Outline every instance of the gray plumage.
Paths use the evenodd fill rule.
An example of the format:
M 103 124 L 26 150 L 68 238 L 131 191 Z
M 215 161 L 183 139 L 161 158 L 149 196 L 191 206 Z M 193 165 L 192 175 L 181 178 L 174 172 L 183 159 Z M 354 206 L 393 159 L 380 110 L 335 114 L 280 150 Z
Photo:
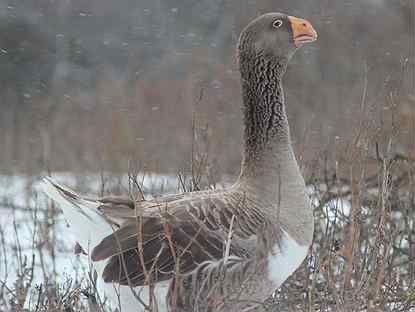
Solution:
M 251 22 L 242 32 L 238 45 L 238 56 L 240 65 L 244 122 L 244 152 L 240 175 L 235 184 L 227 190 L 195 192 L 136 202 L 125 198 L 105 198 L 94 200 L 83 199 L 51 180 L 45 180 L 54 199 L 69 203 L 78 209 L 88 203 L 89 208 L 94 207 L 96 216 L 109 225 L 113 232 L 95 244 L 90 255 L 93 261 L 104 264 L 102 275 L 104 282 L 133 287 L 157 286 L 166 280 L 170 285 L 165 300 L 171 311 L 250 311 L 269 296 L 292 272 L 301 263 L 311 242 L 313 233 L 313 218 L 304 183 L 292 149 L 287 118 L 285 110 L 282 79 L 289 61 L 299 44 L 315 40 L 315 33 L 311 26 L 304 21 L 278 13 L 271 13 L 262 16 Z M 89 221 L 91 214 L 84 214 Z

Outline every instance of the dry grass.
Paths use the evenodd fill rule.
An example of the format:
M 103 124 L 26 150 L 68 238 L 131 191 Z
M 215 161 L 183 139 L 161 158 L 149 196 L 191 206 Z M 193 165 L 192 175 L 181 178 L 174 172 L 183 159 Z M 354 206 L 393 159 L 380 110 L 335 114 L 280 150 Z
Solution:
M 412 1 L 400 1 L 399 14 L 388 15 L 392 10 L 371 12 L 363 10 L 352 19 L 339 8 L 351 4 L 347 2 L 311 4 L 315 12 L 313 19 L 322 35 L 316 49 L 302 55 L 310 64 L 305 67 L 293 65 L 286 80 L 289 115 L 298 156 L 315 204 L 315 238 L 308 258 L 297 271 L 257 312 L 272 311 L 415 311 L 415 97 L 414 14 Z M 240 87 L 234 59 L 228 52 L 222 61 L 208 57 L 212 50 L 197 48 L 184 64 L 185 71 L 181 79 L 164 77 L 164 69 L 179 62 L 168 49 L 157 63 L 170 65 L 156 69 L 162 73 L 160 77 L 149 71 L 156 79 L 118 79 L 112 74 L 113 68 L 106 60 L 94 82 L 94 88 L 80 92 L 77 85 L 52 86 L 49 93 L 31 98 L 29 107 L 17 99 L 22 95 L 11 87 L 2 89 L 3 105 L 0 140 L 0 171 L 5 172 L 25 172 L 25 200 L 17 202 L 13 199 L 21 195 L 5 193 L 0 184 L 0 213 L 7 213 L 6 223 L 0 223 L 0 311 L 109 311 L 106 301 L 96 293 L 96 277 L 91 267 L 83 271 L 76 260 L 63 277 L 58 257 L 82 258 L 82 254 L 75 255 L 61 240 L 66 237 L 56 222 L 62 216 L 58 208 L 49 204 L 33 190 L 31 174 L 44 170 L 72 170 L 84 174 L 84 170 L 101 171 L 97 195 L 128 193 L 134 198 L 144 198 L 138 171 L 165 172 L 178 167 L 178 191 L 192 191 L 215 186 L 225 178 L 221 173 L 236 174 L 240 158 Z M 235 24 L 241 24 L 252 10 L 242 7 L 238 1 L 230 3 L 229 17 L 240 15 Z M 105 170 L 130 173 L 128 186 L 123 185 L 119 174 L 101 173 Z M 254 4 L 264 9 L 275 8 L 275 1 L 264 0 Z M 85 191 L 91 181 L 80 178 L 76 182 L 78 189 Z M 297 76 L 303 76 L 308 85 L 298 85 Z M 152 190 L 158 195 L 166 191 L 162 185 Z M 380 18 L 365 18 L 381 12 L 388 13 Z M 294 1 L 303 10 L 304 2 Z M 96 9 L 105 8 L 99 0 Z M 358 43 L 366 48 L 351 48 Z
M 415 307 L 415 250 L 414 231 L 415 209 L 415 161 L 401 154 L 393 154 L 387 147 L 381 156 L 379 145 L 366 140 L 367 146 L 355 144 L 348 156 L 351 161 L 338 162 L 333 171 L 325 161 L 309 171 L 317 173 L 308 177 L 308 183 L 313 190 L 312 195 L 315 206 L 316 233 L 310 255 L 300 268 L 258 311 L 412 311 Z M 31 257 L 22 252 L 18 223 L 14 223 L 15 244 L 10 255 L 5 246 L 10 239 L 0 230 L 0 237 L 2 242 L 1 263 L 6 272 L 15 271 L 16 281 L 10 281 L 7 274 L 1 278 L 0 293 L 0 310 L 7 311 L 88 311 L 106 310 L 105 300 L 100 300 L 94 289 L 94 275 L 91 271 L 76 278 L 58 279 L 56 275 L 56 254 L 62 251 L 58 243 L 62 233 L 57 233 L 52 223 L 59 213 L 54 206 L 48 206 L 46 210 L 39 209 L 37 194 L 32 193 L 32 218 L 26 221 L 33 224 L 34 234 L 31 246 Z M 183 173 L 178 180 L 181 188 L 190 191 L 195 188 L 206 188 L 209 182 L 201 177 L 206 171 L 186 178 Z M 137 174 L 131 174 L 129 180 L 134 181 L 130 187 L 130 193 L 141 199 L 144 194 Z M 101 193 L 107 193 L 108 176 L 100 183 Z M 4 202 L 5 208 L 14 211 L 24 208 Z M 39 282 L 34 282 L 34 271 L 42 275 Z M 367 150 L 375 150 L 375 159 L 368 156 Z M 194 159 L 205 159 L 198 154 Z M 11 258 L 18 260 L 9 264 Z M 120 181 L 119 176 L 112 179 Z
M 308 161 L 307 135 L 304 135 L 304 142 L 296 145 L 297 151 L 315 207 L 315 238 L 307 260 L 286 283 L 255 312 L 275 311 L 363 311 L 367 312 L 384 311 L 398 312 L 415 311 L 415 160 L 411 152 L 399 153 L 400 146 L 415 146 L 415 133 L 408 134 L 408 129 L 414 129 L 415 115 L 412 110 L 402 118 L 399 104 L 405 101 L 398 90 L 391 92 L 384 104 L 387 110 L 379 120 L 374 121 L 372 108 L 367 103 L 367 83 L 366 79 L 353 128 L 341 144 L 335 144 L 315 157 L 314 161 Z M 6 212 L 10 212 L 10 220 L 13 224 L 13 233 L 7 233 L 0 227 L 0 272 L 5 275 L 0 277 L 0 311 L 109 311 L 106 301 L 98 295 L 95 286 L 97 277 L 91 266 L 86 272 L 74 267 L 66 279 L 57 274 L 58 256 L 65 252 L 71 254 L 61 243 L 62 232 L 57 231 L 56 220 L 61 212 L 53 205 L 46 205 L 36 192 L 29 191 L 25 204 L 16 204 L 12 198 L 2 195 L 0 204 Z M 188 134 L 191 138 L 189 158 L 178 171 L 177 190 L 185 192 L 215 187 L 223 178 L 216 169 L 216 152 L 211 149 L 211 128 L 201 122 L 195 108 L 204 100 L 202 89 L 195 97 L 192 113 L 192 121 Z M 128 186 L 124 186 L 120 175 L 101 172 L 99 176 L 99 190 L 93 190 L 100 196 L 110 193 L 127 193 L 135 200 L 144 199 L 145 193 L 139 173 L 150 167 L 141 162 L 127 160 Z M 22 227 L 30 225 L 32 236 L 30 246 L 22 245 Z M 116 129 L 110 129 L 109 133 L 118 133 L 120 123 L 115 116 L 111 123 Z M 88 184 L 86 180 L 78 179 L 78 187 L 84 191 Z M 16 218 L 16 214 L 24 212 L 30 217 L 24 220 Z M 146 155 L 129 154 L 132 159 L 147 159 Z M 123 159 L 114 160 L 117 168 L 124 168 Z M 26 190 L 32 190 L 33 179 L 28 177 Z M 148 310 L 156 311 L 152 295 Z M 137 214 L 137 228 L 142 229 L 141 217 Z M 163 192 L 163 186 L 153 189 L 157 195 Z M 151 272 L 145 272 L 146 279 L 151 282 Z M 99 161 L 98 167 L 104 167 L 105 162 Z M 402 141 L 402 134 L 407 137 Z M 138 250 L 143 250 L 139 243 Z

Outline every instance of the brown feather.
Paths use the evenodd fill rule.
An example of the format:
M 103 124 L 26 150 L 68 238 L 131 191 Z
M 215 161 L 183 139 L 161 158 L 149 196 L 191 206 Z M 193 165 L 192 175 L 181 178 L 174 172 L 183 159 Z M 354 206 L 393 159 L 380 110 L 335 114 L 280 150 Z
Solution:
M 228 210 L 231 204 L 233 212 L 244 208 L 241 200 L 224 200 L 221 194 L 204 192 L 202 196 L 195 199 L 194 197 L 176 196 L 179 200 L 163 203 L 154 201 L 138 203 L 151 208 L 144 209 L 142 220 L 142 234 L 138 235 L 137 219 L 131 219 L 119 229 L 101 241 L 94 249 L 91 256 L 92 260 L 99 261 L 110 258 L 104 270 L 103 277 L 106 282 L 116 282 L 122 285 L 130 285 L 135 286 L 147 284 L 145 272 L 151 275 L 151 280 L 157 282 L 172 278 L 174 272 L 184 274 L 191 272 L 200 264 L 207 261 L 220 261 L 224 256 L 225 244 L 230 222 L 227 218 L 234 214 Z M 230 251 L 231 255 L 247 259 L 249 253 L 243 246 L 238 243 L 238 236 L 231 241 Z M 242 219 L 238 227 L 244 226 L 244 230 L 238 229 L 246 236 L 255 236 L 264 220 L 258 219 L 256 224 L 257 228 L 252 224 L 246 225 Z M 142 239 L 142 256 L 139 255 L 139 235 Z M 148 216 L 148 209 L 154 212 Z M 159 211 L 156 217 L 154 211 Z M 158 205 L 159 209 L 154 209 Z

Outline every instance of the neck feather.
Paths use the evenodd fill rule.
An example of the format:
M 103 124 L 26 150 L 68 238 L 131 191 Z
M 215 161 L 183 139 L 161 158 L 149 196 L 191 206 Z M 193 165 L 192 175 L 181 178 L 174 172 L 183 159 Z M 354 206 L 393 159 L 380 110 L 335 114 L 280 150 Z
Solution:
M 244 135 L 244 151 L 241 176 L 239 180 L 255 179 L 268 177 L 272 178 L 272 176 L 282 164 L 282 157 L 286 156 L 291 159 L 292 155 L 289 130 L 284 101 L 284 94 L 282 84 L 282 77 L 285 72 L 288 61 L 285 57 L 278 59 L 269 57 L 259 56 L 245 61 L 242 58 L 240 65 L 242 83 L 243 103 L 243 111 L 245 128 Z
M 240 66 L 242 82 L 244 122 L 245 126 L 244 139 L 244 153 L 240 176 L 235 186 L 248 195 L 253 202 L 261 203 L 263 209 L 274 224 L 280 224 L 298 242 L 302 245 L 310 244 L 313 231 L 313 216 L 306 193 L 305 184 L 297 164 L 291 145 L 289 129 L 284 103 L 284 94 L 281 80 L 286 68 L 288 59 L 273 59 L 262 57 L 253 58 L 249 57 L 245 59 L 240 56 Z

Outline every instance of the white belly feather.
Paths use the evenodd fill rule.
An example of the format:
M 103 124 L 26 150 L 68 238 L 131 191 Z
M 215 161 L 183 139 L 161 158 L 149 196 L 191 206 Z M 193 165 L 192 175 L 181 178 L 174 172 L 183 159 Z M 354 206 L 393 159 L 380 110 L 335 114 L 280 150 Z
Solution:
M 268 266 L 269 276 L 270 280 L 274 283 L 276 288 L 280 286 L 301 264 L 303 260 L 304 260 L 308 253 L 309 246 L 303 246 L 299 244 L 292 238 L 283 230 L 282 240 L 279 245 L 274 246 L 273 252 L 269 254 L 268 259 Z
M 121 286 L 117 284 L 105 283 L 101 280 L 99 280 L 97 285 L 101 284 L 99 288 L 102 295 L 103 292 L 110 300 L 112 308 L 118 308 L 121 304 L 121 311 L 128 312 L 142 312 L 147 311 L 141 303 L 135 296 L 129 286 Z M 170 281 L 165 281 L 154 284 L 154 293 L 153 294 L 157 302 L 157 309 L 153 306 L 154 311 L 167 312 L 167 308 L 166 299 Z M 143 287 L 135 287 L 134 291 L 145 304 L 149 306 L 150 298 L 148 285 Z

